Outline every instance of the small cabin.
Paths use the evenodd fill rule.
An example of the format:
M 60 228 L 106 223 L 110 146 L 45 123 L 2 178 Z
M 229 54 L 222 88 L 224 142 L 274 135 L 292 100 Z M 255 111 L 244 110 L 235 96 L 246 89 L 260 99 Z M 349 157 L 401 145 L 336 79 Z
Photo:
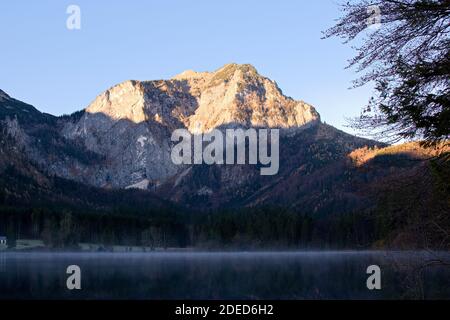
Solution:
M 4 236 L 0 236 L 0 245 L 2 245 L 6 246 L 7 244 L 7 238 Z

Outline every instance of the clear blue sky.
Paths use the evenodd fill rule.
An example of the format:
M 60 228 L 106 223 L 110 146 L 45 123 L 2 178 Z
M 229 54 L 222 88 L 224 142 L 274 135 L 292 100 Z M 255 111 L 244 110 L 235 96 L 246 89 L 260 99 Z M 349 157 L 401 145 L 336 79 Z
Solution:
M 339 14 L 337 0 L 293 0 L 289 1 L 235 0 L 220 1 L 202 0 L 172 0 L 166 1 L 122 0 L 108 1 L 97 0 L 81 1 L 48 0 L 32 1 L 0 1 L 0 88 L 16 98 L 32 104 L 42 111 L 57 115 L 68 113 L 84 108 L 100 93 L 111 86 L 128 79 L 148 80 L 169 78 L 187 69 L 199 71 L 212 71 L 229 62 L 253 64 L 260 73 L 276 81 L 284 93 L 294 98 L 303 100 L 315 106 L 325 121 L 347 131 L 344 117 L 357 116 L 362 106 L 367 102 L 371 92 L 371 87 L 348 90 L 356 75 L 353 70 L 344 70 L 347 60 L 354 55 L 354 51 L 338 39 L 321 40 L 321 32 L 332 25 Z M 67 14 L 66 9 L 71 3 L 81 7 L 81 30 L 68 30 L 66 26 Z

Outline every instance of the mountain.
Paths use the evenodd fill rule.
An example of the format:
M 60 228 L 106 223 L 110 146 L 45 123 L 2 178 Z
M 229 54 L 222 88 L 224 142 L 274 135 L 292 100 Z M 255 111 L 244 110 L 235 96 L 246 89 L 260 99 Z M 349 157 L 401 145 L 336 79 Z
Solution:
M 275 82 L 259 74 L 252 65 L 229 64 L 213 72 L 186 71 L 168 80 L 146 81 L 126 81 L 111 88 L 98 96 L 86 109 L 68 116 L 56 117 L 42 113 L 33 107 L 12 98 L 2 91 L 0 117 L 7 134 L 15 140 L 17 145 L 38 168 L 47 174 L 102 188 L 136 188 L 150 190 L 162 197 L 187 206 L 209 207 L 234 206 L 252 206 L 280 201 L 271 191 L 294 175 L 307 180 L 339 162 L 345 161 L 347 154 L 359 147 L 379 145 L 375 142 L 355 137 L 322 123 L 316 109 L 308 104 L 285 96 Z M 228 128 L 276 128 L 281 130 L 280 147 L 280 168 L 277 176 L 265 177 L 260 175 L 259 166 L 249 165 L 175 165 L 171 159 L 171 134 L 176 129 L 185 129 L 194 135 L 207 133 L 214 129 L 226 130 Z
M 305 103 L 285 97 L 274 82 L 258 74 L 253 66 L 245 65 L 229 64 L 213 73 L 186 71 L 170 80 L 150 81 L 127 81 L 111 88 L 96 98 L 86 109 L 80 120 L 64 126 L 62 133 L 66 139 L 81 142 L 87 149 L 105 157 L 105 163 L 96 169 L 94 175 L 83 167 L 85 182 L 102 187 L 112 186 L 122 188 L 135 185 L 143 187 L 158 185 L 181 172 L 180 166 L 174 165 L 170 157 L 171 143 L 170 138 L 173 130 L 183 128 L 194 134 L 204 133 L 216 128 L 239 127 L 258 127 L 281 128 L 293 131 L 319 121 L 320 117 L 313 107 Z M 67 178 L 76 178 L 79 173 Z
M 318 113 L 312 105 L 285 96 L 275 82 L 260 75 L 252 65 L 228 64 L 214 72 L 185 71 L 169 80 L 145 81 L 126 81 L 101 93 L 85 110 L 58 117 L 43 113 L 32 106 L 13 98 L 0 89 L 0 223 L 0 233 L 9 223 L 29 236 L 39 237 L 45 234 L 51 243 L 72 243 L 66 233 L 63 242 L 58 228 L 72 218 L 67 212 L 79 215 L 76 227 L 84 230 L 79 237 L 85 241 L 94 241 L 140 243 L 142 233 L 167 240 L 170 234 L 176 245 L 233 242 L 248 238 L 252 241 L 276 241 L 297 245 L 371 245 L 379 243 L 413 244 L 421 246 L 430 242 L 446 247 L 450 245 L 445 234 L 450 222 L 442 212 L 449 212 L 448 165 L 436 164 L 435 157 L 449 152 L 448 147 L 426 148 L 417 143 L 392 146 L 348 134 L 322 122 Z M 170 157 L 174 143 L 170 138 L 175 129 L 184 129 L 195 137 L 236 128 L 246 129 L 279 128 L 279 169 L 275 175 L 261 175 L 261 164 L 175 164 Z M 42 213 L 37 223 L 30 213 L 37 211 Z

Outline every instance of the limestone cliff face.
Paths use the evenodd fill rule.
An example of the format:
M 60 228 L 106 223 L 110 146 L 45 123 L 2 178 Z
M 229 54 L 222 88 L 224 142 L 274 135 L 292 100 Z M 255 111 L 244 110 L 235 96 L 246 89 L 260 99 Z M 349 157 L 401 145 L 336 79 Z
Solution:
M 191 89 L 192 95 L 196 97 L 198 105 L 194 113 L 184 123 L 192 133 L 203 133 L 222 126 L 237 125 L 248 127 L 254 127 L 294 129 L 301 128 L 305 125 L 319 120 L 319 116 L 313 107 L 301 101 L 296 101 L 283 95 L 275 82 L 258 74 L 255 68 L 250 65 L 229 64 L 212 73 L 196 73 L 191 71 L 185 72 L 175 77 L 174 80 L 186 81 Z
M 66 123 L 62 130 L 65 138 L 82 142 L 86 148 L 103 156 L 106 160 L 91 177 L 86 177 L 94 185 L 101 186 L 146 188 L 152 186 L 156 186 L 186 169 L 173 164 L 170 158 L 171 143 L 170 139 L 173 129 L 185 128 L 195 134 L 207 132 L 215 128 L 246 127 L 281 128 L 285 132 L 294 132 L 312 125 L 320 121 L 320 117 L 313 107 L 301 101 L 296 101 L 283 95 L 275 82 L 258 74 L 255 68 L 249 65 L 228 64 L 214 72 L 202 72 L 186 71 L 168 80 L 146 81 L 126 81 L 109 89 L 97 97 L 86 109 L 79 121 Z
M 320 116 L 311 105 L 284 96 L 274 81 L 259 75 L 254 67 L 249 65 L 228 64 L 214 72 L 204 72 L 186 71 L 169 80 L 149 81 L 127 81 L 111 88 L 100 95 L 86 108 L 86 118 L 93 114 L 100 113 L 114 121 L 125 120 L 138 124 L 146 121 L 157 122 L 172 129 L 186 127 L 193 133 L 203 133 L 219 127 L 234 124 L 250 127 L 281 128 L 300 128 L 309 123 L 320 120 Z

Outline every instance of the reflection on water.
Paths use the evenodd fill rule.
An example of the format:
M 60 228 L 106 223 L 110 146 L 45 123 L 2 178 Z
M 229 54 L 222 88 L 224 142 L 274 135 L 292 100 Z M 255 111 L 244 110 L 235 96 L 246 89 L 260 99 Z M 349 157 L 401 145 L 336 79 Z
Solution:
M 442 266 L 423 268 L 425 261 L 436 258 L 435 254 L 411 252 L 343 252 L 211 253 L 32 253 L 0 253 L 0 299 L 192 299 L 390 299 L 403 298 L 450 299 L 450 269 Z M 380 265 L 382 274 L 382 290 L 368 290 L 366 286 L 366 268 L 372 264 Z M 73 264 L 80 266 L 82 273 L 81 284 L 82 290 L 69 291 L 66 287 L 66 267 Z M 439 258 L 449 259 L 449 253 L 439 253 Z

